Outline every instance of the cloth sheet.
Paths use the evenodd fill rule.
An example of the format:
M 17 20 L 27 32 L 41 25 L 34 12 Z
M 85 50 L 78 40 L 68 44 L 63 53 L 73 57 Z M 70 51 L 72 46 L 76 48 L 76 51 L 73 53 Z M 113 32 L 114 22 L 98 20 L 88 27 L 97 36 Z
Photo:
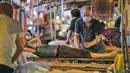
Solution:
M 63 71 L 55 69 L 51 70 L 50 71 L 50 66 L 47 64 L 33 63 L 29 62 L 31 63 L 27 63 L 22 66 L 21 66 L 16 69 L 15 69 L 14 73 L 101 73 L 98 71 L 87 71 L 77 70 L 73 70 Z
M 43 64 L 30 62 L 25 64 L 21 66 L 20 66 L 15 69 L 14 73 L 47 73 L 49 71 L 50 67 L 48 64 Z
M 64 40 L 54 40 L 56 41 L 52 41 L 47 44 L 50 45 L 62 45 L 75 48 L 75 46 L 73 42 L 70 43 L 72 44 L 66 44 L 66 41 Z

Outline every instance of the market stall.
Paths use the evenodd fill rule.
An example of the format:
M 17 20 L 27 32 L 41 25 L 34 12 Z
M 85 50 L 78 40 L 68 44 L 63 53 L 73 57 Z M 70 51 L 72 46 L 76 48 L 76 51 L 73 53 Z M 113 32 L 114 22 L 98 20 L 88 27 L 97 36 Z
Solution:
M 106 4 L 107 6 L 106 6 L 106 9 L 107 7 L 111 6 L 111 7 L 105 10 L 105 11 L 101 10 L 102 11 L 96 12 L 94 14 L 96 13 L 98 16 L 95 15 L 96 18 L 101 19 L 101 20 L 104 19 L 104 21 L 111 21 L 112 20 L 112 15 L 113 15 L 113 6 L 111 6 L 112 5 L 112 2 L 106 1 L 107 4 Z M 71 61 L 72 60 L 72 61 L 79 61 L 80 60 L 80 61 L 91 61 L 91 62 L 96 61 L 96 62 L 100 60 L 103 63 L 104 61 L 108 61 L 112 63 L 111 61 L 113 61 L 113 59 L 110 60 L 110 59 L 86 59 L 86 58 L 78 58 L 77 60 L 76 58 L 68 58 L 66 59 L 66 58 L 39 58 L 39 59 L 35 59 L 35 58 L 33 58 L 29 60 L 33 60 L 34 61 L 34 60 L 43 61 L 43 60 L 47 60 L 48 62 L 49 60 L 57 60 L 58 59 L 58 60 L 66 61 L 67 60 L 67 61 Z M 102 3 L 102 2 L 94 2 L 99 4 L 93 4 L 93 5 L 97 5 L 97 6 L 100 5 L 100 3 Z M 69 67 L 69 66 L 66 67 L 66 66 L 64 68 L 74 69 L 74 67 Z M 101 8 L 100 7 L 96 9 L 95 11 L 98 11 L 99 8 Z M 63 2 L 61 2 L 62 7 L 63 7 Z M 62 15 L 64 12 L 61 12 Z M 55 66 L 55 67 L 59 67 L 59 66 Z M 80 68 L 80 69 L 84 69 L 84 68 Z M 104 7 L 105 5 L 104 6 L 101 6 L 101 7 Z M 63 8 L 61 8 L 62 10 L 63 11 Z M 103 14 L 102 12 L 104 12 Z M 94 70 L 93 68 L 92 70 Z M 96 1 L 96 0 L 93 0 Z M 109 13 L 106 13 L 109 12 Z M 110 17 L 110 18 L 107 18 Z M 87 69 L 90 70 L 90 69 Z M 96 7 L 96 6 L 95 6 Z M 101 12 L 101 13 L 100 12 Z M 107 62 L 108 63 L 108 62 Z M 61 66 L 60 66 L 61 67 Z
M 26 18 L 27 18 L 32 22 L 28 23 L 33 26 L 32 27 L 31 33 L 33 33 L 33 36 L 30 38 L 35 37 L 39 37 L 41 36 L 39 28 L 40 22 L 43 22 L 43 19 L 40 20 L 40 14 L 38 13 L 41 13 L 41 17 L 43 17 L 43 15 L 49 14 L 50 18 L 49 17 L 50 22 L 49 23 L 53 25 L 50 25 L 51 36 L 51 41 L 55 41 L 57 39 L 56 34 L 56 21 L 56 8 L 57 10 L 59 6 L 61 10 L 60 15 L 61 16 L 57 19 L 61 18 L 61 20 L 64 20 L 64 10 L 67 10 L 67 6 L 65 9 L 64 3 L 65 4 L 69 4 L 68 6 L 71 4 L 73 4 L 72 8 L 70 7 L 69 6 L 68 9 L 70 9 L 77 8 L 82 6 L 83 5 L 82 3 L 90 5 L 91 3 L 92 7 L 92 13 L 94 17 L 94 18 L 102 20 L 108 22 L 113 20 L 113 12 L 114 8 L 113 5 L 113 1 L 111 0 L 91 0 L 93 1 L 88 0 L 84 1 L 86 0 L 80 1 L 82 0 L 55 0 L 38 0 L 40 1 L 34 0 L 35 1 L 30 0 L 30 3 L 25 5 L 25 7 L 28 6 L 29 8 L 26 15 L 24 14 L 26 13 L 24 7 L 20 8 L 17 6 L 19 8 L 15 9 L 14 10 L 14 19 L 18 20 L 23 26 L 23 27 L 25 34 L 26 34 L 27 29 Z M 106 72 L 107 70 L 111 70 L 107 68 L 111 66 L 110 65 L 114 63 L 114 59 L 107 59 L 109 58 L 103 59 L 95 59 L 83 57 L 84 58 L 75 58 L 69 57 L 71 58 L 63 57 L 64 58 L 56 57 L 51 57 L 47 56 L 44 58 L 45 57 L 35 58 L 28 58 L 28 61 L 32 61 L 37 62 L 41 64 L 49 64 L 52 68 L 57 69 L 62 69 L 60 70 L 67 69 L 65 70 L 72 69 L 79 70 L 90 71 L 88 70 L 93 71 Z M 122 44 L 124 64 L 125 73 L 126 73 L 127 69 L 129 69 L 128 51 L 127 47 L 126 38 L 126 30 L 125 30 L 127 22 L 127 9 L 124 8 L 124 9 L 121 9 L 120 12 L 122 15 L 122 35 Z M 120 0 L 120 5 L 118 5 L 122 8 L 122 4 L 121 6 L 122 1 Z M 76 6 L 75 5 L 79 3 L 81 4 Z M 25 36 L 25 44 L 26 42 L 26 35 Z M 55 61 L 61 61 L 56 63 Z M 35 18 L 37 20 L 34 22 Z M 127 2 L 127 0 L 126 0 L 126 4 Z M 36 29 L 35 30 L 35 31 L 32 30 Z M 51 48 L 54 49 L 54 48 L 55 47 Z M 48 50 L 45 51 L 48 52 Z M 44 54 L 48 55 L 45 53 L 44 53 Z M 120 59 L 116 60 L 117 61 Z M 67 22 L 66 20 L 65 22 Z M 51 54 L 53 54 L 52 52 Z M 37 48 L 38 50 L 38 47 Z

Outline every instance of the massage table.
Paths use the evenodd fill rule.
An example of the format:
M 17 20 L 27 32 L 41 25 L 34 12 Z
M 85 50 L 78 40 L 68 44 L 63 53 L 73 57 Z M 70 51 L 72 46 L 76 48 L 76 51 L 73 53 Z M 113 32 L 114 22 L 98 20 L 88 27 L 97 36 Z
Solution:
M 55 60 L 68 61 L 100 61 L 105 62 L 103 61 L 109 62 L 113 62 L 115 60 L 113 59 L 98 59 L 86 58 L 35 58 L 31 57 L 33 58 L 27 58 L 28 61 L 37 61 L 50 60 Z
M 45 64 L 49 64 L 50 65 L 52 69 L 57 69 L 65 71 L 70 70 L 76 70 L 89 71 L 93 71 L 102 72 L 103 73 L 103 72 L 107 73 L 105 72 L 109 70 L 109 71 L 111 70 L 107 68 L 110 67 L 111 64 L 105 64 L 93 63 L 95 62 L 91 63 L 87 63 L 89 64 L 83 63 L 70 63 L 56 62 L 52 61 L 54 62 L 47 62 L 43 61 L 45 62 L 41 61 L 37 63 Z

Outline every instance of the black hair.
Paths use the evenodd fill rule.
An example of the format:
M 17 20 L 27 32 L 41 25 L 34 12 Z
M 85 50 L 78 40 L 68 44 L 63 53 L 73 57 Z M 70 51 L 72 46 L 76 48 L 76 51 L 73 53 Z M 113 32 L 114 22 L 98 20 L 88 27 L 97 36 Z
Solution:
M 80 17 L 80 10 L 78 9 L 74 9 L 71 11 L 71 15 L 74 17 Z
M 118 7 L 118 4 L 115 4 L 115 7 Z
M 10 3 L 6 2 L 0 2 L 0 13 L 2 13 L 12 18 L 13 16 L 13 7 Z
M 104 22 L 100 22 L 101 26 L 101 31 L 103 32 L 105 28 L 106 24 Z
M 107 25 L 103 22 L 100 22 L 101 26 L 105 29 L 105 25 Z

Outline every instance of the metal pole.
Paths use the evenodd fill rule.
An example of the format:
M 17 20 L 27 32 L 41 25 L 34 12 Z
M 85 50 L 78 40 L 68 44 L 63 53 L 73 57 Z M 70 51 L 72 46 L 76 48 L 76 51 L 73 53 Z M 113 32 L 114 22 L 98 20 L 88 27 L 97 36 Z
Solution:
M 33 11 L 33 5 L 34 5 L 33 2 L 34 4 L 33 0 L 30 0 L 30 4 L 32 2 L 32 6 L 32 7 L 29 8 L 32 8 L 32 10 L 29 12 L 32 14 L 30 14 L 32 22 L 32 33 L 33 33 L 32 37 L 34 37 L 34 25 L 36 24 L 34 24 Z M 31 6 L 31 5 L 30 5 L 30 6 Z
M 63 18 L 64 12 L 64 0 L 61 0 L 61 18 Z
M 51 4 L 49 4 L 49 8 L 50 16 L 50 23 L 51 31 L 50 29 L 51 33 L 51 42 L 53 39 L 53 31 L 52 28 L 53 30 L 52 21 L 52 16 L 51 12 L 52 8 L 51 10 Z
M 54 33 L 55 31 L 54 36 L 54 40 L 56 40 L 56 13 L 55 9 L 56 11 L 55 6 L 56 6 L 55 3 L 53 8 L 54 12 Z
M 36 26 L 37 30 L 36 34 L 38 34 L 37 36 L 39 37 L 39 0 L 38 0 L 37 7 L 38 10 L 37 15 L 38 19 L 37 17 L 37 22 Z
M 129 65 L 128 52 L 127 44 L 126 39 L 127 41 L 126 37 L 126 33 L 127 21 L 127 10 L 124 10 L 126 11 L 122 13 L 122 24 L 121 22 L 122 28 L 121 27 L 122 31 L 121 33 L 122 39 L 122 49 L 124 56 L 124 71 L 125 73 L 129 73 L 130 72 L 126 72 L 130 69 Z M 123 3 L 123 0 L 121 0 L 121 3 Z M 127 0 L 126 1 L 127 3 Z
M 126 59 L 127 65 L 126 65 L 129 71 L 130 67 L 129 64 L 130 66 L 129 61 L 128 52 L 127 41 L 126 34 L 127 36 L 127 31 L 128 19 L 128 10 L 126 10 L 125 15 L 125 29 L 124 27 L 125 31 L 124 29 L 125 34 L 125 38 L 124 39 L 126 40 L 124 40 L 126 52 Z M 128 2 L 127 0 L 125 1 Z
M 124 56 L 124 73 L 126 73 L 126 55 L 125 51 L 124 38 L 124 28 L 123 23 L 124 25 L 124 19 L 123 21 L 124 17 L 124 13 L 122 13 L 121 22 L 122 22 L 121 25 L 122 25 L 121 30 L 121 40 L 122 38 L 121 43 L 123 45 L 121 45 Z

